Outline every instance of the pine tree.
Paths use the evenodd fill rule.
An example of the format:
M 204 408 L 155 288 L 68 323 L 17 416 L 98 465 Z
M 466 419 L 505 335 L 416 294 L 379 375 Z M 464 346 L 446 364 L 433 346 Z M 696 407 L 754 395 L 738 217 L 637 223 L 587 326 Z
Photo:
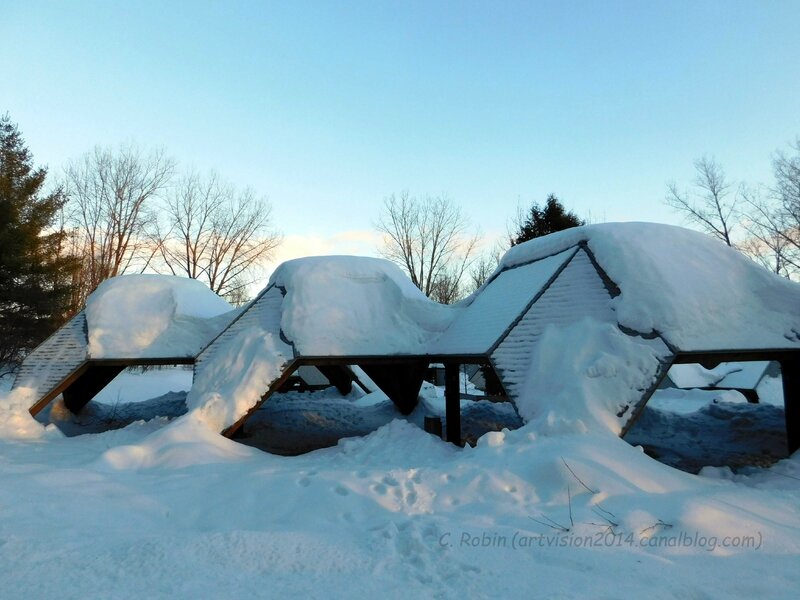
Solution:
M 77 263 L 70 257 L 61 256 L 60 249 L 64 236 L 63 231 L 53 231 L 52 226 L 64 200 L 60 190 L 46 195 L 42 191 L 46 175 L 46 168 L 34 168 L 32 158 L 16 125 L 6 116 L 0 116 L 0 333 L 0 373 L 46 337 L 64 320 L 70 292 L 69 278 Z
M 572 212 L 566 210 L 554 194 L 550 194 L 545 203 L 544 207 L 540 207 L 537 203 L 533 203 L 527 216 L 521 219 L 517 226 L 516 231 L 511 237 L 512 246 L 535 238 L 573 227 L 582 225 L 586 223 Z

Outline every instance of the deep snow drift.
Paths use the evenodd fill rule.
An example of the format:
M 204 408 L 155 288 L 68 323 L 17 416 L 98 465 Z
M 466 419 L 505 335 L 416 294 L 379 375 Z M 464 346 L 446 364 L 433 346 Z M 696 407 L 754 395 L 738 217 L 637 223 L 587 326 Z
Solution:
M 546 345 L 532 355 L 520 413 L 529 420 L 518 429 L 485 432 L 474 447 L 457 448 L 423 432 L 412 419 L 403 419 L 376 396 L 339 398 L 345 405 L 287 394 L 254 421 L 264 432 L 342 429 L 348 423 L 378 430 L 299 457 L 274 456 L 219 435 L 218 426 L 251 406 L 298 347 L 305 352 L 419 351 L 477 304 L 475 297 L 452 309 L 429 303 L 379 261 L 314 259 L 295 263 L 276 273 L 265 302 L 244 313 L 203 355 L 184 416 L 131 422 L 121 429 L 68 438 L 52 423 L 73 418 L 53 406 L 50 424 L 24 423 L 26 439 L 19 439 L 22 423 L 6 420 L 0 428 L 0 585 L 8 598 L 118 597 L 351 597 L 355 594 L 386 597 L 713 598 L 795 598 L 800 579 L 796 566 L 800 548 L 800 453 L 762 469 L 703 468 L 696 476 L 654 461 L 645 451 L 667 453 L 669 437 L 686 447 L 735 446 L 735 437 L 722 437 L 727 423 L 750 433 L 776 429 L 780 414 L 774 406 L 760 430 L 753 409 L 743 402 L 704 402 L 685 410 L 698 396 L 672 398 L 683 413 L 663 401 L 644 414 L 638 447 L 616 437 L 609 415 L 628 399 L 616 394 L 639 391 L 658 358 L 644 342 L 635 354 L 612 319 L 594 317 L 542 333 Z M 623 294 L 610 301 L 616 322 L 643 332 L 658 331 L 682 349 L 798 347 L 799 287 L 778 279 L 706 237 L 666 226 L 623 224 L 584 227 L 514 248 L 503 260 L 507 267 L 550 255 L 584 240 Z M 184 323 L 180 300 L 173 297 L 153 304 L 154 328 L 140 339 L 130 330 L 131 346 L 143 354 L 164 346 L 165 332 Z M 131 413 L 112 402 L 83 415 L 101 430 L 102 420 L 130 421 Z M 182 391 L 142 399 L 149 416 L 179 408 Z M 424 392 L 420 410 L 441 414 L 440 394 Z M 96 351 L 107 353 L 124 339 L 96 336 Z M 479 404 L 483 424 L 493 408 Z M 103 318 L 94 317 L 96 331 L 103 331 Z
M 365 437 L 342 440 L 334 447 L 291 458 L 271 455 L 219 436 L 193 420 L 135 422 L 119 430 L 64 439 L 51 427 L 35 442 L 0 441 L 0 578 L 5 598 L 111 597 L 116 598 L 276 597 L 343 598 L 369 594 L 389 598 L 495 598 L 500 595 L 518 598 L 794 598 L 800 579 L 796 568 L 800 547 L 800 463 L 796 457 L 736 476 L 727 469 L 705 469 L 697 477 L 657 463 L 639 449 L 607 433 L 537 435 L 531 427 L 485 434 L 474 448 L 456 448 L 429 435 L 407 420 L 391 418 L 392 406 L 364 396 L 338 399 L 347 409 L 338 412 L 332 391 L 304 395 L 290 394 L 260 421 L 265 426 L 303 433 L 303 426 L 339 428 L 341 415 L 386 423 Z M 425 410 L 441 410 L 440 391 L 425 387 Z M 681 392 L 700 410 L 711 405 L 706 392 Z M 128 376 L 130 386 L 155 389 L 155 383 L 135 382 L 152 374 Z M 672 389 L 656 403 L 662 412 L 670 407 Z

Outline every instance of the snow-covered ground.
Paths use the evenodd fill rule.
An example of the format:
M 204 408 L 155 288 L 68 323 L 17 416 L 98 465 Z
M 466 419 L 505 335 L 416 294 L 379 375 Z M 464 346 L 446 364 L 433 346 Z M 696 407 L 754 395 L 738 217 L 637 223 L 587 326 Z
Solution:
M 426 386 L 420 409 L 404 420 L 380 394 L 290 393 L 273 398 L 248 426 L 246 443 L 270 443 L 285 454 L 300 450 L 302 443 L 328 444 L 340 435 L 367 435 L 342 439 L 337 445 L 294 456 L 280 456 L 219 436 L 191 419 L 134 421 L 125 428 L 66 438 L 53 426 L 34 439 L 0 439 L 0 582 L 3 598 L 240 598 L 273 597 L 350 598 L 355 596 L 469 598 L 509 597 L 530 598 L 794 598 L 800 583 L 797 562 L 800 551 L 800 455 L 765 469 L 704 468 L 697 476 L 661 464 L 627 442 L 602 432 L 535 435 L 530 426 L 482 435 L 475 447 L 457 448 L 423 432 L 418 425 L 424 415 L 442 412 L 441 390 Z M 138 409 L 155 413 L 181 409 L 180 372 L 127 373 L 81 416 L 88 425 Z M 737 408 L 751 406 L 730 395 L 714 398 L 707 392 L 666 391 L 656 396 L 641 422 L 668 414 L 668 425 L 720 408 L 738 417 Z M 464 403 L 465 426 L 474 436 L 497 426 L 517 427 L 521 423 L 507 405 Z
M 387 261 L 341 257 L 295 260 L 278 269 L 261 298 L 240 314 L 210 296 L 201 303 L 185 284 L 156 279 L 109 283 L 87 308 L 88 341 L 83 357 L 197 357 L 195 379 L 184 369 L 127 372 L 75 417 L 57 400 L 34 421 L 27 411 L 36 395 L 37 369 L 29 368 L 30 382 L 0 397 L 0 598 L 237 598 L 274 597 L 347 598 L 378 595 L 390 598 L 795 598 L 800 587 L 800 452 L 785 458 L 779 384 L 760 384 L 761 405 L 748 404 L 738 391 L 660 390 L 623 440 L 616 435 L 674 345 L 681 350 L 798 348 L 800 288 L 760 268 L 723 245 L 696 233 L 658 225 L 618 224 L 578 228 L 515 247 L 505 257 L 496 291 L 449 308 L 428 301 Z M 298 350 L 320 356 L 415 354 L 448 340 L 438 351 L 450 355 L 483 353 L 460 345 L 502 302 L 537 269 L 563 269 L 537 302 L 540 312 L 594 288 L 580 311 L 530 325 L 530 355 L 520 356 L 517 405 L 462 402 L 463 430 L 470 443 L 461 449 L 422 431 L 424 417 L 443 414 L 442 390 L 425 385 L 419 407 L 404 419 L 382 393 L 338 395 L 334 390 L 274 395 L 245 426 L 241 439 L 232 441 L 216 433 L 246 414 Z M 613 298 L 593 262 L 598 263 L 622 293 Z M 517 298 L 523 306 L 540 291 L 538 283 Z M 567 263 L 546 258 L 573 248 Z M 510 322 L 502 321 L 492 337 L 499 341 Z

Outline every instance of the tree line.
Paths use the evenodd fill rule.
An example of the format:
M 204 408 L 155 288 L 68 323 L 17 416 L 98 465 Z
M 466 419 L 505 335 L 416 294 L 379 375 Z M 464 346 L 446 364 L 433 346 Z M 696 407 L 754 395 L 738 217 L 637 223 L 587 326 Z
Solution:
M 7 115 L 0 117 L 0 331 L 0 373 L 82 308 L 89 294 L 106 279 L 128 273 L 151 271 L 191 277 L 203 281 L 215 292 L 240 305 L 248 300 L 247 287 L 258 278 L 260 265 L 272 255 L 282 238 L 272 227 L 270 202 L 249 188 L 238 188 L 215 173 L 180 172 L 176 162 L 162 148 L 146 151 L 132 144 L 111 148 L 97 147 L 67 163 L 54 185 L 45 190 L 46 168 L 36 167 L 17 127 Z M 471 226 L 460 206 L 446 194 L 415 196 L 406 191 L 387 197 L 375 225 L 385 241 L 379 251 L 406 271 L 413 283 L 428 297 L 442 303 L 453 303 L 480 288 L 496 269 L 503 253 L 516 244 L 586 223 L 551 194 L 542 202 L 519 207 L 509 220 L 506 236 L 490 249 L 481 251 L 481 234 Z M 665 201 L 695 226 L 744 253 L 772 271 L 789 278 L 800 274 L 800 137 L 787 151 L 778 151 L 773 157 L 773 183 L 765 185 L 734 184 L 713 157 L 695 160 L 695 178 L 687 190 L 669 182 Z
M 496 269 L 502 253 L 517 244 L 561 230 L 586 224 L 584 220 L 566 209 L 554 194 L 550 194 L 542 205 L 534 201 L 526 210 L 521 207 L 510 221 L 507 236 L 488 251 L 480 252 L 481 234 L 469 231 L 469 222 L 457 204 L 448 195 L 413 197 L 407 192 L 386 197 L 376 228 L 385 237 L 381 253 L 403 268 L 417 287 L 430 298 L 442 303 L 453 303 L 479 288 Z M 774 273 L 791 279 L 800 277 L 800 136 L 786 151 L 777 151 L 772 158 L 773 181 L 768 184 L 753 185 L 731 181 L 714 158 L 704 157 L 694 161 L 695 176 L 689 187 L 684 190 L 672 181 L 667 184 L 665 203 L 684 216 L 688 223 L 740 251 Z
M 384 242 L 381 253 L 404 269 L 412 281 L 426 296 L 440 303 L 451 304 L 480 288 L 498 266 L 502 254 L 512 246 L 561 230 L 586 224 L 584 220 L 566 208 L 554 194 L 550 194 L 542 205 L 533 201 L 528 208 L 518 207 L 517 212 L 509 221 L 506 237 L 487 252 L 479 253 L 481 238 L 480 233 L 469 230 L 469 222 L 459 206 L 448 195 L 414 197 L 406 190 L 398 195 L 394 194 L 385 199 L 381 215 L 376 223 L 377 230 L 383 234 Z
M 163 149 L 145 151 L 131 143 L 114 148 L 97 147 L 68 163 L 46 190 L 47 168 L 36 167 L 17 125 L 6 115 L 0 117 L 0 332 L 0 373 L 18 363 L 25 351 L 31 349 L 62 323 L 82 309 L 89 294 L 106 279 L 127 273 L 156 272 L 187 276 L 204 281 L 212 290 L 237 305 L 247 301 L 247 287 L 259 276 L 259 268 L 281 241 L 281 235 L 272 228 L 270 201 L 248 188 L 238 188 L 215 173 L 179 172 L 177 164 Z

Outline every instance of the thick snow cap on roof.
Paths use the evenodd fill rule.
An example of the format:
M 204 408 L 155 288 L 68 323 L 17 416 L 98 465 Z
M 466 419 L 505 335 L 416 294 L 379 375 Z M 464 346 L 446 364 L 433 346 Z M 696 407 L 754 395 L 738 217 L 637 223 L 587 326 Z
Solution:
M 87 298 L 86 313 L 90 358 L 150 358 L 193 357 L 227 325 L 233 316 L 231 305 L 197 280 L 165 275 L 120 275 L 105 281 Z
M 659 331 L 666 340 L 683 351 L 780 349 L 785 348 L 800 349 L 800 286 L 769 272 L 738 252 L 704 234 L 673 226 L 649 223 L 608 223 L 570 229 L 515 246 L 503 258 L 500 268 L 515 266 L 551 255 L 585 241 L 599 264 L 623 293 L 612 301 L 619 324 L 640 332 Z
M 455 315 L 456 309 L 430 301 L 394 263 L 384 259 L 348 256 L 325 256 L 296 259 L 283 263 L 272 275 L 270 282 L 285 290 L 280 329 L 301 356 L 338 356 L 404 354 L 425 354 L 430 341 L 446 329 Z

